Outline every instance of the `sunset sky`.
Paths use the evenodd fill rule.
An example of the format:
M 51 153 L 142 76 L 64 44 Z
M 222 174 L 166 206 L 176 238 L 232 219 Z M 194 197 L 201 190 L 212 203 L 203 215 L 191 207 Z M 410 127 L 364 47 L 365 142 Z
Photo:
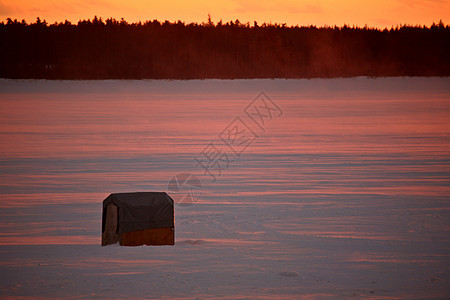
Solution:
M 131 0 L 126 1 L 118 0 L 24 0 L 10 1 L 0 0 L 0 20 L 5 20 L 9 17 L 30 22 L 34 21 L 38 16 L 50 22 L 69 20 L 76 23 L 79 19 L 91 18 L 95 15 L 105 18 L 112 17 L 119 19 L 123 17 L 130 22 L 156 19 L 173 21 L 180 20 L 187 22 L 205 22 L 209 12 L 214 23 L 220 20 L 226 21 L 238 19 L 242 22 L 259 22 L 286 23 L 290 25 L 340 25 L 344 24 L 377 27 L 381 28 L 395 26 L 399 24 L 428 25 L 441 19 L 447 24 L 450 16 L 450 1 L 442 0 L 370 0 L 366 1 L 346 0 L 341 1 L 321 0 L 309 0 L 303 1 L 281 0 L 268 1 L 250 0 L 245 1 L 231 0 L 219 0 L 215 1 L 201 0 L 182 1 L 178 0 L 157 1 Z

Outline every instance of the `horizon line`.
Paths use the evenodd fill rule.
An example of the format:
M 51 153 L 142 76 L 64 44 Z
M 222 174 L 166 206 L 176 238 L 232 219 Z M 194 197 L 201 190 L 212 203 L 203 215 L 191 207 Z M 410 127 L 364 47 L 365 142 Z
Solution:
M 6 25 L 9 20 L 19 23 L 29 25 L 42 23 L 46 24 L 47 26 L 64 24 L 77 25 L 83 22 L 91 22 L 95 20 L 103 23 L 108 20 L 116 21 L 120 23 L 123 22 L 128 25 L 134 25 L 150 23 L 155 21 L 161 24 L 169 23 L 170 24 L 176 24 L 180 23 L 184 25 L 209 26 L 217 27 L 221 25 L 226 26 L 232 24 L 248 28 L 263 27 L 273 27 L 296 28 L 309 28 L 313 27 L 320 29 L 341 28 L 364 29 L 373 29 L 378 30 L 393 29 L 405 27 L 411 27 L 430 28 L 434 26 L 450 27 L 450 24 L 445 24 L 441 18 L 438 22 L 433 21 L 430 25 L 422 24 L 412 24 L 406 23 L 382 27 L 365 25 L 363 26 L 345 23 L 342 25 L 336 25 L 338 24 L 330 25 L 326 24 L 322 25 L 308 24 L 310 25 L 302 25 L 298 24 L 294 25 L 287 25 L 287 23 L 277 23 L 279 22 L 272 23 L 271 21 L 259 23 L 255 20 L 252 21 L 242 22 L 237 17 L 235 20 L 223 21 L 223 19 L 219 19 L 219 21 L 213 22 L 208 13 L 208 16 L 206 22 L 189 22 L 180 20 L 172 21 L 167 20 L 161 21 L 158 19 L 149 19 L 129 22 L 124 18 L 117 19 L 113 17 L 104 17 L 95 15 L 91 18 L 84 18 L 77 21 L 73 21 L 66 19 L 63 21 L 55 21 L 52 23 L 47 22 L 45 18 L 41 19 L 38 15 L 32 23 L 25 18 L 20 19 L 16 18 L 8 17 L 0 20 L 0 24 Z

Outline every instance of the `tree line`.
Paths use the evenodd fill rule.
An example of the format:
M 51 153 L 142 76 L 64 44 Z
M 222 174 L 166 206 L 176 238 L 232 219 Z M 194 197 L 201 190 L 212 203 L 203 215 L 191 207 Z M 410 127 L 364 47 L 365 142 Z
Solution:
M 401 26 L 383 30 L 374 28 L 345 26 L 340 27 L 290 26 L 283 24 L 252 24 L 235 21 L 213 23 L 210 18 L 206 23 L 162 22 L 157 20 L 133 23 L 111 18 L 105 20 L 96 17 L 73 24 L 67 21 L 51 24 L 38 18 L 34 23 L 8 19 L 0 24 L 0 77 L 9 78 L 86 79 L 140 79 L 269 78 L 321 78 L 363 76 L 450 76 L 450 27 L 442 22 L 428 26 Z

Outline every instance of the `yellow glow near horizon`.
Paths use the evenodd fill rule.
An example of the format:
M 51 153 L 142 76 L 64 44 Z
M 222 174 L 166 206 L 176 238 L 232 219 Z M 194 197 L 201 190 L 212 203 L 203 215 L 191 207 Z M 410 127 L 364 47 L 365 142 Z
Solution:
M 50 23 L 68 20 L 72 22 L 76 22 L 81 19 L 92 18 L 96 15 L 103 18 L 113 17 L 117 19 L 124 18 L 129 22 L 133 22 L 157 19 L 161 21 L 167 20 L 172 21 L 180 20 L 188 23 L 193 22 L 205 22 L 209 13 L 214 22 L 221 20 L 226 21 L 239 19 L 243 23 L 256 21 L 260 23 L 285 23 L 289 25 L 354 25 L 384 28 L 401 24 L 420 25 L 429 25 L 442 19 L 447 24 L 450 18 L 450 1 L 440 0 L 391 0 L 365 1 L 347 0 L 343 1 L 319 0 L 296 1 L 288 0 L 263 1 L 253 0 L 244 1 L 234 0 L 223 0 L 211 1 L 201 0 L 183 1 L 177 0 L 157 1 L 131 0 L 125 1 L 115 0 L 19 0 L 8 2 L 0 0 L 0 20 L 4 21 L 7 17 L 20 20 L 24 19 L 28 22 L 34 22 L 37 16 Z

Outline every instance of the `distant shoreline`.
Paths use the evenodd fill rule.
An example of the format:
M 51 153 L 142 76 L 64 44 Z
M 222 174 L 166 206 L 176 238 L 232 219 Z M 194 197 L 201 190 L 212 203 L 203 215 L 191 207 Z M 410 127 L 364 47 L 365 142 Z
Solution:
M 342 79 L 356 79 L 360 78 L 369 79 L 374 79 L 405 78 L 403 79 L 412 78 L 431 78 L 429 79 L 438 78 L 446 79 L 450 78 L 450 75 L 432 75 L 428 76 L 422 75 L 405 76 L 401 75 L 395 76 L 373 76 L 359 75 L 357 76 L 349 76 L 345 77 L 341 76 L 333 77 L 275 77 L 271 78 L 267 77 L 241 78 L 217 78 L 213 77 L 209 78 L 20 78 L 4 77 L 0 77 L 0 80 L 21 80 L 28 81 L 26 80 L 59 81 L 118 81 L 122 80 L 127 81 L 196 81 L 219 80 L 231 81 L 246 80 L 299 80 Z
M 0 23 L 0 78 L 23 79 L 87 80 L 128 79 L 160 79 L 177 80 L 200 79 L 299 79 L 373 77 L 450 77 L 450 27 L 441 23 L 428 26 L 404 26 L 383 30 L 364 27 L 288 27 L 282 24 L 243 24 L 239 22 L 192 24 L 151 21 L 130 24 L 123 20 L 93 18 L 73 24 L 69 22 L 49 24 L 39 19 L 31 24 L 10 20 Z

